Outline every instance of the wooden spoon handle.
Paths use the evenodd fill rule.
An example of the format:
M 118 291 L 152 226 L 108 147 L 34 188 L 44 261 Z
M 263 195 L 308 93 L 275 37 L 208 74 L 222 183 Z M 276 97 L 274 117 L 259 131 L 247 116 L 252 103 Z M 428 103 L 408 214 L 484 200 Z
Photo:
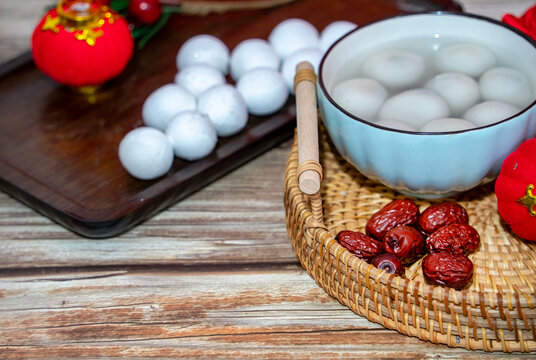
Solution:
M 296 96 L 297 116 L 298 144 L 298 183 L 301 191 L 309 195 L 315 194 L 319 192 L 322 173 L 322 169 L 319 163 L 318 124 L 318 119 L 316 95 L 316 76 L 312 65 L 308 62 L 300 62 L 296 68 L 296 74 L 294 84 Z

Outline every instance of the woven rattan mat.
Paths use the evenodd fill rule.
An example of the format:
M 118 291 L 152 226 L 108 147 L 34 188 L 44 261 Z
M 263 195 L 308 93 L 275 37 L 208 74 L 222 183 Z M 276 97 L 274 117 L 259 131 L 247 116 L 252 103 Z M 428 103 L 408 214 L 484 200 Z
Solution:
M 297 180 L 297 145 L 295 141 L 290 154 L 286 172 L 285 199 L 288 233 L 295 251 L 303 266 L 321 287 L 355 312 L 387 327 L 408 335 L 452 346 L 491 351 L 536 351 L 536 327 L 534 322 L 536 301 L 536 243 L 525 242 L 512 234 L 497 213 L 493 184 L 484 185 L 452 199 L 468 209 L 469 223 L 479 231 L 481 242 L 479 250 L 470 256 L 475 266 L 474 278 L 470 286 L 462 291 L 429 285 L 424 282 L 420 260 L 406 270 L 406 279 L 382 272 L 354 256 L 336 242 L 333 237 L 342 229 L 363 231 L 368 218 L 388 202 L 404 196 L 368 179 L 338 155 L 322 128 L 320 134 L 320 162 L 323 168 L 323 178 L 320 192 L 324 221 L 315 221 L 312 216 L 311 199 L 299 191 Z M 415 200 L 422 210 L 429 205 L 429 201 Z

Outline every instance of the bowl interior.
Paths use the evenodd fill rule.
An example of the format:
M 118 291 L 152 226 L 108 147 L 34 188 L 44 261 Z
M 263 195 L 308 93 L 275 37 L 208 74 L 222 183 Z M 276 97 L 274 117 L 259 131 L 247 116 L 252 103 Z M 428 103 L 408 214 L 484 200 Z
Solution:
M 469 14 L 439 13 L 431 13 L 399 16 L 383 20 L 361 27 L 345 36 L 332 46 L 326 54 L 321 64 L 319 74 L 319 84 L 321 89 L 327 96 L 328 100 L 338 106 L 331 96 L 331 90 L 339 82 L 357 75 L 364 60 L 371 54 L 378 51 L 385 44 L 397 44 L 411 47 L 413 39 L 422 39 L 427 45 L 436 49 L 443 40 L 475 43 L 486 47 L 493 51 L 498 57 L 498 62 L 511 65 L 525 74 L 531 83 L 533 96 L 536 92 L 536 46 L 530 38 L 502 23 L 485 17 Z M 502 54 L 508 54 L 508 59 L 501 59 Z M 351 117 L 355 117 L 347 113 Z

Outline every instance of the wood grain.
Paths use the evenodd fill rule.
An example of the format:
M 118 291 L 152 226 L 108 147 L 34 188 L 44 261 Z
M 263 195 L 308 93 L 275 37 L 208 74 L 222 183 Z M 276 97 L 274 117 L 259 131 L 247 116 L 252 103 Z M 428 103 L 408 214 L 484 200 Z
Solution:
M 7 280 L 3 282 L 0 324 L 0 355 L 2 359 L 31 358 L 119 357 L 136 359 L 157 358 L 181 358 L 307 359 L 311 358 L 426 359 L 456 358 L 465 359 L 501 359 L 503 354 L 485 354 L 440 346 L 401 335 L 357 316 L 324 293 L 298 266 L 253 268 L 251 269 L 224 269 L 197 267 L 190 269 L 141 269 L 67 272 L 24 275 L 10 274 Z M 519 359 L 531 357 L 524 355 L 515 355 Z
M 92 240 L 76 236 L 26 207 L 15 202 L 4 194 L 0 198 L 0 239 L 6 239 L 0 242 L 0 268 L 65 266 L 81 266 L 161 264 L 228 263 L 236 262 L 243 263 L 287 262 L 296 260 L 286 234 L 282 196 L 283 190 L 283 176 L 288 148 L 288 143 L 267 153 L 156 216 L 145 223 L 118 237 L 105 240 Z
M 297 136 L 299 145 L 298 152 L 299 165 L 302 166 L 307 162 L 319 163 L 318 121 L 318 114 L 316 98 L 316 78 L 312 64 L 308 62 L 302 62 L 297 65 L 296 72 L 295 88 L 296 92 L 295 99 L 297 111 L 296 119 L 297 123 Z M 298 172 L 300 190 L 306 194 L 311 195 L 316 194 L 320 189 L 321 175 L 321 171 L 306 170 L 302 173 Z
M 288 142 L 272 150 L 157 215 L 124 235 L 105 240 L 93 240 L 81 238 L 5 194 L 0 192 L 0 359 L 133 358 L 137 359 L 206 358 L 235 359 L 239 358 L 288 359 L 328 358 L 397 359 L 504 359 L 505 354 L 474 352 L 435 345 L 389 331 L 356 315 L 323 292 L 299 265 L 289 243 L 284 222 L 282 183 L 289 147 Z M 0 57 L 3 61 L 26 50 L 31 29 L 50 0 L 1 0 L 0 5 Z M 518 14 L 531 5 L 534 1 L 464 0 L 465 10 L 497 17 L 507 11 Z M 507 358 L 528 359 L 535 355 L 514 354 Z

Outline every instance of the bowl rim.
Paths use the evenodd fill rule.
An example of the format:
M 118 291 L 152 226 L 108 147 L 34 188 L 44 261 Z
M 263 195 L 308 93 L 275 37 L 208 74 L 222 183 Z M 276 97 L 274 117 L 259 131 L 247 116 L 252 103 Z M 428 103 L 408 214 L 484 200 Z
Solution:
M 528 105 L 519 112 L 505 119 L 489 124 L 468 129 L 451 131 L 433 132 L 411 131 L 386 127 L 360 118 L 350 113 L 344 109 L 336 102 L 333 99 L 327 90 L 322 75 L 325 62 L 328 56 L 336 45 L 354 33 L 362 29 L 374 24 L 399 18 L 416 16 L 429 15 L 436 16 L 451 15 L 475 19 L 492 23 L 492 24 L 504 27 L 507 30 L 511 31 L 525 39 L 531 45 L 536 49 L 536 40 L 532 38 L 527 34 L 521 31 L 516 28 L 498 20 L 482 15 L 471 13 L 451 11 L 426 11 L 407 14 L 400 14 L 377 20 L 358 27 L 350 31 L 333 43 L 324 54 L 318 68 L 318 82 L 320 89 L 328 101 L 340 111 L 352 119 L 379 129 L 384 130 L 412 135 L 430 135 L 434 136 L 443 135 L 448 135 L 478 131 L 482 129 L 489 128 L 503 123 L 513 119 L 528 111 L 536 105 L 536 98 Z

